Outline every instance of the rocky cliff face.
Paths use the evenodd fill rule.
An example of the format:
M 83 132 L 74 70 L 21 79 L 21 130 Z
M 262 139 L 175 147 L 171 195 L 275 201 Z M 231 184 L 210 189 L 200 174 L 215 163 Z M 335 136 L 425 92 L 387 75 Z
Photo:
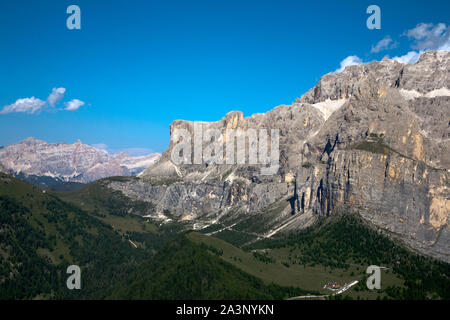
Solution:
M 4 166 L 0 164 L 0 172 L 3 173 L 7 173 L 7 172 L 6 168 L 2 167 Z
M 152 154 L 147 156 L 133 157 L 123 153 L 111 155 L 106 152 L 84 144 L 79 141 L 73 144 L 59 143 L 54 143 L 50 144 L 33 138 L 29 138 L 21 142 L 0 149 L 0 168 L 1 168 L 16 175 L 48 177 L 68 182 L 74 182 L 87 183 L 102 178 L 113 176 L 120 176 L 135 175 L 146 169 L 159 159 L 160 154 Z
M 421 252 L 450 262 L 450 231 L 449 226 L 450 200 L 450 53 L 429 51 L 415 64 L 407 65 L 386 59 L 368 64 L 348 67 L 341 73 L 331 73 L 323 76 L 319 83 L 291 105 L 280 106 L 264 114 L 257 114 L 244 118 L 241 112 L 233 111 L 217 122 L 212 123 L 181 121 L 172 122 L 171 133 L 176 129 L 184 129 L 192 133 L 200 128 L 204 135 L 208 129 L 241 129 L 244 133 L 252 129 L 279 129 L 279 168 L 275 175 L 261 175 L 261 165 L 245 163 L 241 164 L 174 164 L 172 154 L 178 141 L 174 139 L 157 164 L 144 171 L 138 181 L 123 183 L 112 180 L 108 185 L 131 198 L 154 202 L 157 208 L 154 218 L 173 218 L 191 222 L 198 228 L 220 223 L 230 230 L 253 233 L 260 237 L 267 237 L 280 232 L 309 226 L 319 216 L 328 216 L 339 212 L 358 211 L 365 219 Z M 247 149 L 253 143 L 250 139 L 245 144 Z M 262 140 L 259 136 L 256 143 L 260 144 Z M 221 140 L 226 154 L 225 141 Z M 205 147 L 210 141 L 203 141 Z

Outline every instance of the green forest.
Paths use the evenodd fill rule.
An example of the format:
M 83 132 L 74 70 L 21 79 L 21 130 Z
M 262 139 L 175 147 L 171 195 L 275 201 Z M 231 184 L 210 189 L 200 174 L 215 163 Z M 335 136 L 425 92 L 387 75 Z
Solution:
M 190 232 L 182 224 L 170 223 L 157 225 L 134 213 L 153 209 L 153 205 L 140 202 L 130 203 L 122 196 L 106 189 L 100 181 L 75 191 L 65 192 L 47 192 L 39 187 L 0 173 L 0 300 L 33 299 L 284 299 L 317 292 L 289 282 L 289 273 L 294 277 L 303 276 L 312 269 L 320 280 L 335 272 L 342 273 L 346 270 L 359 270 L 355 277 L 363 277 L 364 271 L 355 266 L 381 265 L 403 282 L 382 288 L 382 297 L 390 299 L 450 299 L 450 265 L 412 252 L 365 222 L 356 214 L 343 214 L 321 219 L 315 224 L 304 230 L 257 241 L 248 246 L 233 246 L 235 236 L 241 237 L 238 231 L 229 232 L 229 239 L 220 239 Z M 73 264 L 81 267 L 81 290 L 70 290 L 66 287 L 67 267 Z M 363 278 L 354 290 L 361 292 L 368 291 Z M 337 296 L 329 298 L 350 298 Z
M 389 297 L 393 299 L 450 299 L 450 264 L 414 253 L 404 247 L 397 244 L 382 233 L 369 226 L 357 214 L 339 214 L 341 215 L 328 218 L 323 218 L 315 225 L 304 230 L 274 239 L 263 240 L 254 244 L 250 249 L 267 248 L 288 248 L 292 253 L 290 263 L 302 265 L 320 265 L 332 268 L 339 268 L 348 269 L 351 263 L 369 266 L 370 265 L 383 266 L 390 269 L 404 280 L 404 286 L 400 287 L 396 286 L 389 287 L 385 289 Z M 365 282 L 361 281 L 359 286 L 361 290 L 365 289 Z

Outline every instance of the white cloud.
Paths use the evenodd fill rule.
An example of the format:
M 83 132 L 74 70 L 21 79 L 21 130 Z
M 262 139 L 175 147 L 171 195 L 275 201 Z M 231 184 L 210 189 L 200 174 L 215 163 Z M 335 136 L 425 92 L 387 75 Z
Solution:
M 54 107 L 59 104 L 64 97 L 66 89 L 61 87 L 62 88 L 53 88 L 46 101 L 34 97 L 28 98 L 23 98 L 16 100 L 16 102 L 10 105 L 4 106 L 0 113 L 1 114 L 20 113 L 24 113 L 33 114 L 39 111 L 47 109 L 49 107 Z M 60 110 L 74 111 L 78 109 L 86 103 L 78 99 L 74 99 L 70 101 L 65 103 L 64 102 L 65 108 L 63 109 L 55 109 Z
M 429 32 L 428 30 L 433 27 L 433 24 L 431 23 L 419 23 L 416 27 L 405 32 L 405 36 L 406 35 L 410 38 L 418 39 L 422 39 L 426 37 Z
M 63 104 L 67 107 L 63 110 L 71 111 L 75 111 L 79 109 L 79 108 L 85 104 L 86 103 L 78 99 L 74 99 L 68 102 L 66 102 Z
M 52 107 L 56 106 L 64 97 L 66 89 L 64 88 L 53 88 L 51 93 L 50 94 L 47 99 L 48 104 Z
M 373 53 L 378 53 L 378 52 L 386 50 L 395 48 L 398 44 L 398 42 L 394 42 L 392 38 L 388 35 L 381 40 L 374 46 L 373 45 L 370 52 Z
M 342 72 L 347 66 L 358 65 L 363 63 L 363 62 L 359 57 L 354 55 L 355 56 L 349 56 L 340 62 L 340 68 L 335 71 L 336 72 Z
M 435 25 L 431 23 L 420 23 L 414 29 L 409 30 L 405 33 L 408 38 L 412 39 L 416 42 L 412 47 L 413 49 L 422 50 L 450 50 L 450 26 L 447 27 L 445 23 L 439 23 Z
M 20 113 L 24 113 L 33 114 L 45 108 L 46 103 L 43 101 L 34 97 L 30 97 L 32 98 L 24 98 L 16 100 L 16 102 L 10 105 L 5 106 L 0 113 L 1 114 Z
M 420 57 L 423 52 L 424 51 L 419 52 L 413 51 L 411 51 L 406 54 L 402 56 L 397 56 L 392 58 L 392 59 L 401 63 L 407 64 L 411 64 L 417 62 L 420 58 Z
M 414 28 L 409 30 L 404 33 L 408 38 L 414 40 L 414 43 L 411 47 L 417 51 L 411 51 L 402 56 L 394 57 L 394 60 L 404 63 L 414 63 L 418 61 L 422 53 L 423 53 L 429 50 L 446 51 L 450 51 L 450 27 L 443 23 L 439 23 L 435 25 L 432 23 L 420 23 Z

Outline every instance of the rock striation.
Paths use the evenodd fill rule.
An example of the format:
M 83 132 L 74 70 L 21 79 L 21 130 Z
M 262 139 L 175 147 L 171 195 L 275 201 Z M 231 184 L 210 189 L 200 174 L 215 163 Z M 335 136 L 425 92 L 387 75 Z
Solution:
M 190 221 L 197 227 L 201 228 L 220 223 L 230 230 L 246 231 L 242 220 L 253 221 L 245 224 L 248 230 L 257 228 L 259 237 L 268 237 L 280 232 L 307 227 L 321 216 L 328 216 L 341 212 L 355 211 L 380 229 L 420 252 L 450 262 L 450 230 L 449 225 L 450 203 L 450 52 L 427 51 L 416 64 L 404 64 L 387 59 L 362 65 L 350 66 L 340 73 L 331 73 L 322 77 L 318 84 L 290 105 L 281 105 L 266 113 L 244 117 L 240 111 L 232 111 L 219 121 L 210 123 L 176 120 L 171 125 L 171 135 L 177 129 L 185 129 L 192 133 L 196 125 L 204 130 L 235 128 L 246 132 L 250 129 L 279 129 L 279 169 L 273 176 L 260 175 L 260 164 L 175 164 L 172 160 L 173 149 L 177 142 L 173 139 L 159 161 L 140 175 L 140 179 L 127 182 L 110 181 L 108 186 L 131 198 L 152 202 L 156 205 L 155 218 L 168 218 Z M 249 139 L 245 147 L 252 143 Z

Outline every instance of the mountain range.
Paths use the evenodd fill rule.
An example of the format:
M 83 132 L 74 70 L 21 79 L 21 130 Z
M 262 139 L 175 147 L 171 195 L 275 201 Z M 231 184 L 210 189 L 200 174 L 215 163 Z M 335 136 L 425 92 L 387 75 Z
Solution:
M 144 156 L 131 156 L 124 152 L 114 154 L 110 154 L 105 151 L 82 143 L 79 140 L 72 144 L 62 143 L 48 143 L 44 141 L 33 138 L 28 138 L 18 143 L 7 146 L 0 149 L 0 164 L 3 168 L 3 172 L 8 172 L 14 175 L 33 182 L 39 182 L 44 185 L 50 181 L 56 181 L 68 183 L 88 183 L 98 179 L 113 176 L 128 176 L 138 174 L 156 162 L 159 158 L 161 154 L 155 153 Z
M 218 237 L 232 235 L 243 243 L 249 243 L 285 232 L 303 229 L 314 224 L 321 217 L 327 217 L 344 212 L 356 212 L 380 230 L 416 251 L 450 262 L 450 228 L 448 222 L 450 210 L 450 51 L 427 51 L 415 64 L 404 64 L 390 59 L 346 67 L 344 71 L 324 75 L 316 86 L 289 105 L 281 105 L 266 113 L 244 117 L 241 111 L 233 111 L 217 122 L 197 122 L 177 120 L 171 124 L 171 143 L 158 162 L 140 174 L 139 178 L 125 181 L 105 181 L 107 187 L 120 192 L 128 198 L 153 203 L 157 210 L 147 215 L 155 219 L 184 221 L 192 224 L 193 229 L 206 231 Z M 239 129 L 245 134 L 250 129 L 279 130 L 279 170 L 273 175 L 260 175 L 261 165 L 247 164 L 175 164 L 172 158 L 177 139 L 173 136 L 174 130 L 181 129 L 191 132 L 200 127 L 204 134 L 209 130 Z M 196 163 L 192 153 L 191 163 Z

